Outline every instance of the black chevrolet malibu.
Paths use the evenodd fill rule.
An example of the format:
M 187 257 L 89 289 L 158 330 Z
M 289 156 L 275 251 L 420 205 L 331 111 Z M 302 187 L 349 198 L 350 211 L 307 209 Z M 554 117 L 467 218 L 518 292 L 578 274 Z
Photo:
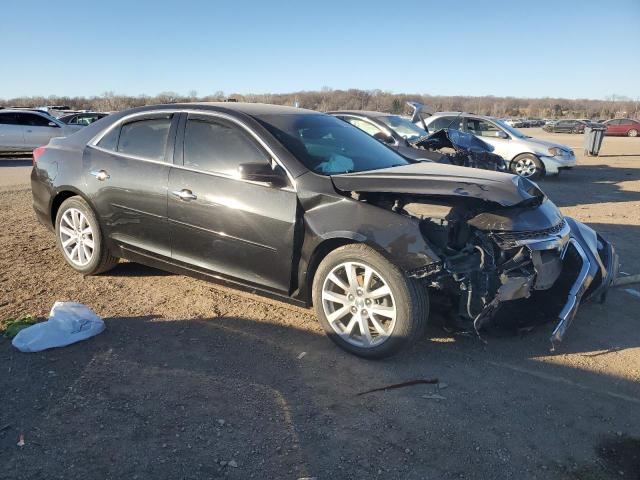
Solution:
M 40 221 L 53 231 L 64 261 L 83 275 L 97 274 L 113 267 L 122 258 L 177 272 L 227 283 L 304 305 L 313 305 L 324 330 L 338 345 L 360 356 L 375 358 L 393 354 L 420 334 L 429 316 L 430 304 L 444 309 L 456 325 L 478 333 L 494 323 L 551 320 L 558 322 L 550 339 L 554 345 L 561 340 L 580 303 L 590 297 L 603 297 L 617 271 L 617 257 L 611 245 L 590 228 L 562 214 L 534 183 L 510 174 L 408 160 L 362 131 L 334 117 L 310 111 L 270 105 L 221 103 L 217 104 L 176 104 L 144 107 L 113 114 L 64 139 L 56 139 L 35 151 L 32 184 L 34 207 Z

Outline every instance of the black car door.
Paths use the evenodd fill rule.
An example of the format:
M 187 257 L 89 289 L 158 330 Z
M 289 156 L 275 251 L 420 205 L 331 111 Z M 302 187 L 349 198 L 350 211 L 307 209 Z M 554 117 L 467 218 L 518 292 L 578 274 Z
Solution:
M 162 257 L 170 258 L 170 237 L 167 219 L 167 183 L 173 155 L 173 146 L 178 116 L 171 113 L 153 113 L 134 117 L 113 128 L 94 145 L 89 145 L 85 150 L 83 160 L 86 189 L 100 219 L 105 235 L 115 243 L 125 248 Z
M 216 115 L 190 114 L 183 120 L 178 137 L 183 147 L 170 172 L 169 183 L 168 215 L 172 234 L 172 258 L 176 261 L 244 283 L 260 285 L 275 290 L 288 292 L 290 286 L 297 203 L 297 194 L 282 171 L 286 186 L 240 179 L 238 166 L 242 164 L 272 164 L 275 160 L 273 156 L 249 129 L 233 120 Z

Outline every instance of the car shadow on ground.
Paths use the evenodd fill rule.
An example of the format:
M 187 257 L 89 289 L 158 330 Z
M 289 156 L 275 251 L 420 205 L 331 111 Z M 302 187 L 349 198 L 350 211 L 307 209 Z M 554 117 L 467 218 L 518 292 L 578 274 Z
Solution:
M 640 192 L 625 189 L 619 184 L 640 180 L 640 168 L 620 167 L 613 167 L 609 165 L 581 165 L 568 172 L 564 172 L 558 177 L 547 177 L 538 181 L 541 187 L 554 203 L 560 207 L 575 206 L 587 203 L 625 202 L 640 201 Z
M 7 478 L 61 477 L 66 478 L 251 478 L 374 478 L 456 478 L 469 475 L 475 478 L 529 478 L 586 478 L 571 475 L 576 468 L 592 473 L 594 478 L 632 478 L 615 470 L 626 457 L 610 467 L 598 461 L 599 442 L 626 439 L 626 431 L 639 436 L 640 414 L 637 383 L 571 366 L 539 362 L 526 339 L 495 339 L 486 345 L 474 338 L 454 339 L 428 332 L 428 338 L 397 356 L 383 361 L 365 361 L 336 348 L 315 326 L 305 329 L 249 318 L 227 317 L 173 320 L 151 316 L 106 318 L 107 330 L 93 339 L 64 348 L 23 355 L 0 342 L 0 357 L 11 372 L 0 377 L 0 391 L 4 392 L 0 425 L 0 458 Z M 360 392 L 418 378 L 438 378 L 441 386 L 422 385 L 359 396 Z M 25 434 L 25 447 L 14 446 L 20 432 Z M 625 432 L 611 437 L 611 430 Z
M 167 276 L 175 275 L 173 273 L 133 262 L 126 261 L 122 261 L 113 269 L 102 274 L 102 276 L 113 276 L 136 277 L 144 277 Z

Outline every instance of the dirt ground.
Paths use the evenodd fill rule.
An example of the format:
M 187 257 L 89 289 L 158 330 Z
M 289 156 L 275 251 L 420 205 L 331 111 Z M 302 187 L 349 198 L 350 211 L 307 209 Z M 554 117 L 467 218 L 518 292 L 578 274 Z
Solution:
M 146 479 L 266 478 L 497 479 L 640 479 L 640 290 L 612 290 L 606 304 L 584 304 L 559 351 L 549 353 L 550 323 L 521 337 L 489 336 L 487 346 L 474 337 L 448 335 L 433 325 L 415 347 L 386 361 L 365 361 L 339 350 L 324 336 L 311 311 L 201 281 L 125 262 L 102 276 L 84 278 L 67 267 L 56 249 L 53 235 L 34 220 L 25 167 L 14 183 L 0 188 L 0 319 L 28 314 L 46 316 L 55 300 L 84 302 L 106 320 L 107 330 L 93 339 L 64 348 L 24 355 L 0 338 L 0 479 Z M 625 273 L 640 273 L 640 139 L 606 138 L 600 158 L 584 158 L 578 148 L 580 166 L 555 178 L 541 180 L 540 185 L 565 212 L 594 227 L 617 246 Z M 357 392 L 419 378 L 439 378 L 441 386 L 421 385 L 358 396 Z M 532 134 L 580 147 L 582 136 L 547 134 L 532 128 Z M 15 445 L 23 432 L 25 446 Z

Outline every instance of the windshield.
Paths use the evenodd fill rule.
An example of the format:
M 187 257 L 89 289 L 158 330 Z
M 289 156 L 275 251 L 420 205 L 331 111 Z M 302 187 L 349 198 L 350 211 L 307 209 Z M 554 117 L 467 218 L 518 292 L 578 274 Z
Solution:
M 399 116 L 385 116 L 377 118 L 384 123 L 398 134 L 408 141 L 412 141 L 425 136 L 429 134 L 425 130 L 419 127 L 407 119 Z
M 517 138 L 530 138 L 515 128 L 511 126 L 502 120 L 495 120 L 495 122 L 501 126 L 501 127 L 512 135 Z
M 409 164 L 410 162 L 363 131 L 335 117 L 321 114 L 302 114 L 261 115 L 255 118 L 298 159 L 309 169 L 318 174 L 327 175 L 374 170 Z

